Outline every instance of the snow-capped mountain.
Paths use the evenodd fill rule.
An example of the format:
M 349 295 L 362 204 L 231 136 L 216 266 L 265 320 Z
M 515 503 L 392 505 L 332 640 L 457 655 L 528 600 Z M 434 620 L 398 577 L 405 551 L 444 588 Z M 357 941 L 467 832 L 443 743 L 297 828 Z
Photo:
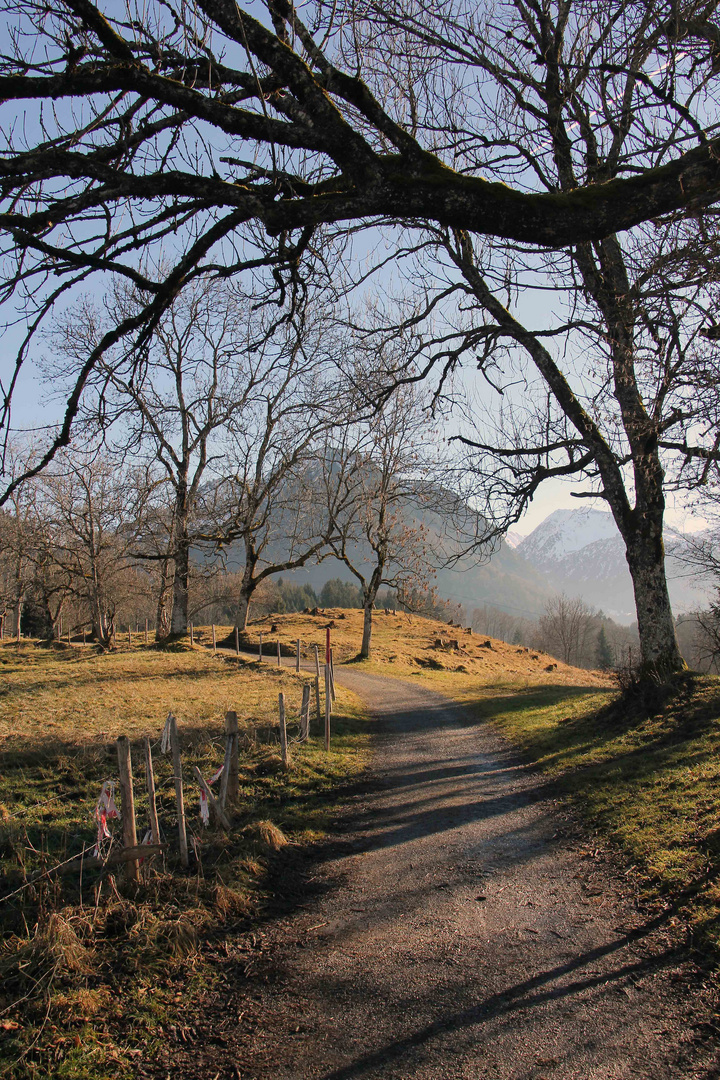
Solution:
M 530 563 L 559 590 L 569 595 L 582 597 L 587 603 L 619 621 L 629 622 L 635 619 L 632 585 L 625 557 L 624 545 L 610 513 L 592 509 L 580 508 L 576 510 L 558 510 L 552 513 L 516 547 L 516 553 Z M 671 601 L 676 614 L 705 607 L 712 590 L 711 583 L 698 579 L 696 572 L 690 573 L 680 557 L 684 541 L 682 534 L 666 527 L 667 568 Z
M 565 557 L 599 541 L 616 541 L 622 546 L 617 528 L 610 513 L 587 508 L 555 510 L 516 546 L 519 554 L 536 565 L 545 565 L 549 568 L 562 562 Z

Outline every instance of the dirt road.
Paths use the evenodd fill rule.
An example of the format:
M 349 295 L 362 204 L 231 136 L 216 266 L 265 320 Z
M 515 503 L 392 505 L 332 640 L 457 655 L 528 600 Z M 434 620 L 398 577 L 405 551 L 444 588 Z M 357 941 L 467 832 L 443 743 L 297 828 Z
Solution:
M 381 721 L 377 755 L 378 784 L 366 795 L 358 796 L 349 817 L 349 852 L 319 870 L 326 891 L 313 904 L 274 925 L 263 943 L 266 975 L 252 988 L 253 1006 L 239 1022 L 233 1040 L 236 1072 L 224 1063 L 217 1076 L 285 1080 L 385 1078 L 396 1080 L 591 1080 L 707 1078 L 720 1076 L 720 1053 L 702 1031 L 709 1011 L 690 964 L 674 946 L 665 922 L 647 923 L 624 892 L 621 878 L 569 830 L 536 775 L 521 765 L 491 729 L 463 724 L 461 710 L 438 694 L 412 683 L 386 680 L 339 668 L 336 678 L 363 698 Z

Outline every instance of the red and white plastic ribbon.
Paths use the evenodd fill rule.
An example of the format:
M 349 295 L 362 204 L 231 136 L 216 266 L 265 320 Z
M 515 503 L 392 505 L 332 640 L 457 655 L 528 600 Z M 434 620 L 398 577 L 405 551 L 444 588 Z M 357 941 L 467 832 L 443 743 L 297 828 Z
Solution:
M 202 823 L 205 827 L 209 826 L 210 820 L 210 816 L 209 805 L 206 791 L 201 786 L 199 799 L 200 805 L 200 815 Z M 209 786 L 213 785 L 222 775 L 224 768 L 224 764 L 222 764 L 207 782 Z
M 101 792 L 95 810 L 95 816 L 97 824 L 97 843 L 92 855 L 98 858 L 103 840 L 111 838 L 111 834 L 107 826 L 107 820 L 112 819 L 117 819 L 121 816 L 114 802 L 115 786 L 114 781 L 104 781 Z

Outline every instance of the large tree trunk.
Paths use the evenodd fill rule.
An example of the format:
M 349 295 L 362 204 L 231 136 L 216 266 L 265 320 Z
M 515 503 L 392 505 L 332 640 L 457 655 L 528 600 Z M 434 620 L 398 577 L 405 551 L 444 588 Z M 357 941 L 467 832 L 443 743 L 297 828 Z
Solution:
M 673 615 L 668 592 L 661 525 L 650 530 L 639 530 L 636 536 L 626 540 L 626 556 L 633 584 L 638 622 L 642 667 L 649 673 L 655 673 L 662 676 L 681 670 L 686 666 L 678 645 Z
M 156 641 L 161 642 L 165 640 L 171 632 L 171 613 L 170 609 L 171 599 L 171 586 L 169 568 L 169 560 L 165 559 L 161 562 L 160 581 L 156 610 Z
M 187 480 L 186 476 L 180 478 L 176 487 L 173 528 L 173 555 L 174 567 L 171 636 L 182 636 L 188 632 L 190 562 L 189 518 Z
M 241 632 L 246 630 L 249 612 L 249 607 L 252 596 L 258 584 L 255 575 L 258 560 L 253 548 L 250 544 L 246 542 L 245 563 L 238 601 L 238 608 L 236 618 L 236 628 Z
M 369 582 L 363 589 L 363 635 L 360 653 L 361 659 L 369 659 L 371 648 L 372 624 L 372 612 L 382 580 L 384 569 L 384 557 L 380 554 L 381 561 L 375 566 Z
M 176 539 L 174 547 L 174 564 L 175 568 L 173 584 L 173 594 L 171 628 L 171 636 L 180 636 L 186 634 L 188 629 L 190 558 L 190 545 L 187 535 Z
M 242 632 L 242 631 L 246 630 L 249 610 L 250 596 L 243 593 L 241 593 L 238 602 L 238 606 L 236 618 L 236 625 L 238 630 Z
M 360 655 L 362 659 L 368 659 L 370 655 L 372 628 L 372 615 L 374 600 L 364 600 L 363 611 L 363 634 Z

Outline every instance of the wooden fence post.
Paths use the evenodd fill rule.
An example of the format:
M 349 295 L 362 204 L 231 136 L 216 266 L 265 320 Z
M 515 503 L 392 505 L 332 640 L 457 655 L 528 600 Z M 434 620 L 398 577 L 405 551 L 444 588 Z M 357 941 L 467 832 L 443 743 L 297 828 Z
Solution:
M 226 746 L 223 772 L 221 782 L 221 789 L 220 802 L 224 809 L 228 799 L 233 803 L 237 800 L 239 792 L 239 754 L 238 749 L 239 743 L 238 722 L 237 713 L 231 710 L 226 713 L 225 722 Z
M 319 725 L 321 721 L 320 687 L 319 646 L 314 644 L 315 672 L 315 689 L 317 721 Z
M 259 644 L 258 661 L 262 663 L 263 655 L 263 636 L 262 632 L 259 632 Z
M 336 695 L 334 679 L 333 651 L 331 648 L 330 653 L 329 667 L 330 679 L 330 688 L 331 696 L 333 703 L 336 699 Z
M 277 642 L 277 665 L 281 667 L 281 647 L 279 639 Z
M 236 656 L 239 656 L 240 651 L 239 648 L 239 630 L 237 624 L 235 627 L 235 650 Z
M 296 650 L 296 663 L 295 667 L 296 673 L 300 672 L 301 645 L 300 639 L 297 639 Z
M 190 630 L 190 644 L 193 645 L 194 643 L 194 629 L 192 621 L 189 628 Z
M 189 867 L 189 860 L 183 788 L 181 757 L 176 718 L 171 712 L 170 717 L 170 739 L 172 754 L 174 779 L 177 805 L 179 842 L 181 862 L 184 867 Z
M 146 784 L 148 793 L 149 805 L 149 814 L 152 843 L 156 845 L 160 844 L 160 832 L 157 811 L 155 782 L 151 749 L 149 737 L 145 737 L 144 742 L 145 765 L 146 771 Z
M 330 749 L 330 729 L 331 707 L 330 678 L 330 667 L 328 663 L 325 666 L 325 748 L 328 753 Z
M 209 804 L 215 814 L 218 821 L 228 833 L 231 829 L 231 825 L 229 820 L 216 799 L 211 789 L 202 776 L 201 772 L 197 766 L 193 766 L 193 772 L 198 782 L 205 793 Z
M 301 724 L 300 737 L 303 742 L 309 738 L 310 715 L 310 695 L 311 689 L 309 683 L 305 682 L 303 685 L 301 712 Z
M 280 741 L 281 757 L 283 766 L 287 768 L 288 764 L 287 732 L 285 710 L 284 695 L 281 691 L 278 696 L 279 698 L 279 719 Z
M 217 651 L 216 646 L 216 631 L 215 624 L 212 624 L 212 641 L 213 653 L 215 656 Z
M 86 645 L 86 628 L 87 627 L 83 626 L 83 645 Z
M 149 619 L 145 618 L 144 635 L 144 641 L 146 645 L 147 645 L 149 641 L 148 634 L 148 620 Z
M 131 631 L 131 627 L 129 623 L 128 626 L 128 644 L 130 645 L 132 644 Z
M 117 739 L 117 749 L 120 783 L 122 795 L 121 812 L 122 816 L 123 842 L 125 848 L 133 848 L 137 847 L 131 756 L 129 740 L 126 736 L 122 736 Z M 130 880 L 137 881 L 139 874 L 138 863 L 136 859 L 130 859 L 127 864 L 127 873 Z

